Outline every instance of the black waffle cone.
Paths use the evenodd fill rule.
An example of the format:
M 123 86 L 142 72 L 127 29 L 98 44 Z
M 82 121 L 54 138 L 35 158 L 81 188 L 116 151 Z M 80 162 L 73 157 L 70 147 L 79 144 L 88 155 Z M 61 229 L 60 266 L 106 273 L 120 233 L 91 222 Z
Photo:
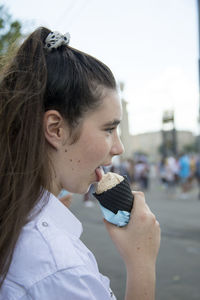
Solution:
M 131 212 L 131 211 L 133 204 L 133 195 L 131 191 L 129 183 L 126 177 L 124 175 L 124 180 L 118 184 L 114 187 L 100 194 L 93 193 L 93 194 L 98 201 L 99 201 L 101 205 L 110 210 L 114 213 L 117 214 L 118 210 L 124 211 Z

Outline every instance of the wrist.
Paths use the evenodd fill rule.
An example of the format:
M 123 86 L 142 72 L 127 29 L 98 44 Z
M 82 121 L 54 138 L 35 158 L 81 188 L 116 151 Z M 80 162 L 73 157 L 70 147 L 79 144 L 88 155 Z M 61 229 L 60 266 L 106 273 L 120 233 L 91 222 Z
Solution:
M 156 270 L 156 264 L 154 262 L 147 260 L 149 261 L 141 260 L 143 261 L 135 259 L 136 260 L 132 261 L 125 262 L 125 266 L 126 266 L 127 273 L 130 272 L 139 272 L 143 271 L 154 274 Z
M 126 295 L 125 299 L 127 300 L 131 300 L 135 299 L 139 300 L 155 300 L 155 287 L 156 279 L 155 264 L 151 264 L 151 263 L 147 264 L 137 263 L 139 264 L 134 263 L 133 265 L 129 264 L 130 265 L 126 266 L 127 270 L 127 282 Z

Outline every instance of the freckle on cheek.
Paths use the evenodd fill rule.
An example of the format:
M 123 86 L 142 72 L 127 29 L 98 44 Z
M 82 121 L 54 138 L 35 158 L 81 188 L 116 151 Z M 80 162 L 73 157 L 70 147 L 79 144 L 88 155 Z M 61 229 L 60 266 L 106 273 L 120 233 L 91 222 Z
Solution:
M 72 162 L 72 159 L 70 159 L 70 162 Z
M 67 149 L 65 149 L 65 152 L 67 152 Z
M 80 160 L 78 160 L 78 163 L 80 163 Z

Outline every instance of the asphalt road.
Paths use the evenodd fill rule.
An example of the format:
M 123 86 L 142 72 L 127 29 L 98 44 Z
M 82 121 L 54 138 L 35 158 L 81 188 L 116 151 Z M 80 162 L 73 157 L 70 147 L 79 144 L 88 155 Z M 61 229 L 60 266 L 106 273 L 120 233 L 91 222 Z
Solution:
M 195 187 L 189 194 L 187 199 L 180 199 L 180 192 L 178 188 L 167 189 L 163 189 L 157 181 L 153 180 L 149 189 L 146 193 L 146 200 L 160 222 L 162 233 L 161 245 L 157 263 L 156 300 L 200 300 L 200 202 L 197 198 L 198 191 Z M 85 207 L 81 195 L 74 195 L 74 199 L 72 203 L 71 210 L 79 219 L 83 225 L 83 232 L 81 239 L 94 254 L 97 260 L 99 266 L 100 272 L 109 277 L 111 281 L 111 286 L 118 300 L 123 300 L 126 280 L 126 274 L 124 264 L 108 235 L 103 225 L 101 212 L 97 202 L 94 200 L 94 206 L 89 208 Z

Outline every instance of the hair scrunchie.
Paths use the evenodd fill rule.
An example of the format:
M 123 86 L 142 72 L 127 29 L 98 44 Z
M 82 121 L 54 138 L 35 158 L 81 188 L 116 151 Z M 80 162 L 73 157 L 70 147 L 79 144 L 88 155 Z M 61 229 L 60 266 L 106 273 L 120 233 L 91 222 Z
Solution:
M 56 31 L 48 34 L 47 38 L 45 40 L 45 44 L 44 48 L 49 51 L 56 49 L 62 45 L 68 45 L 70 41 L 70 35 L 71 34 L 67 33 L 63 35 Z

